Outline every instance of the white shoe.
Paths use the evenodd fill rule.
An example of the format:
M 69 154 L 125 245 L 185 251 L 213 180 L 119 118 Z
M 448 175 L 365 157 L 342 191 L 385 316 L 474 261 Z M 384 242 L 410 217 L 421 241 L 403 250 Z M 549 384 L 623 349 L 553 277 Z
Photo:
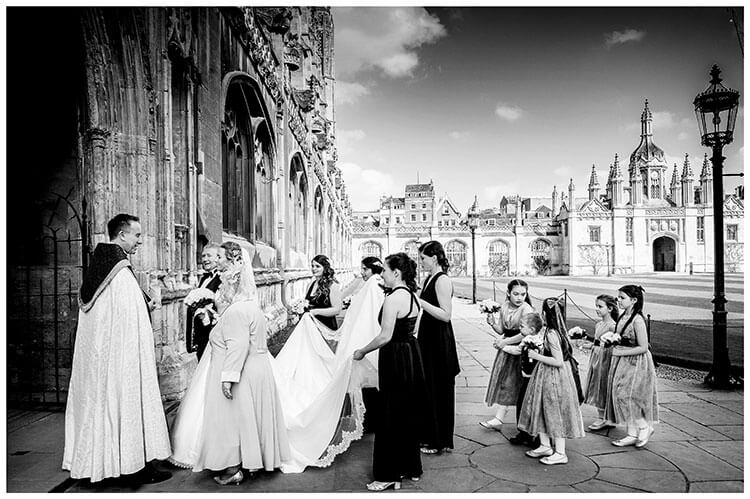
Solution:
M 598 419 L 586 427 L 590 430 L 595 431 L 597 431 L 607 427 L 611 427 L 612 425 L 605 420 L 603 419 Z
M 542 445 L 535 449 L 527 451 L 525 454 L 529 457 L 535 458 L 552 456 L 555 453 L 551 447 L 544 446 Z
M 645 447 L 653 433 L 654 433 L 654 429 L 651 425 L 643 429 L 639 429 L 638 434 L 637 441 L 634 446 L 639 449 Z
M 550 456 L 544 457 L 539 460 L 542 464 L 552 465 L 561 464 L 568 464 L 568 459 L 567 455 L 556 452 Z
M 632 446 L 635 445 L 638 440 L 636 436 L 627 435 L 627 436 L 615 441 L 612 441 L 612 445 L 620 447 Z

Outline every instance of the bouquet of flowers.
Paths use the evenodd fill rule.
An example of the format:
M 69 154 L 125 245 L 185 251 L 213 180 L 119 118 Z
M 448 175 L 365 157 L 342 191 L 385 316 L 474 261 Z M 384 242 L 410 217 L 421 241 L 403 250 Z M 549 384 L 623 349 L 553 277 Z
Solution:
M 350 296 L 345 298 L 342 301 L 342 308 L 344 309 L 348 309 L 351 304 L 352 297 Z
M 606 332 L 599 337 L 601 344 L 605 347 L 610 347 L 620 345 L 622 341 L 622 339 L 620 335 L 616 333 L 612 332 Z
M 586 330 L 577 326 L 568 330 L 568 336 L 569 338 L 574 340 L 579 339 L 587 339 Z
M 304 313 L 308 311 L 309 304 L 309 300 L 302 300 L 298 302 L 292 307 L 292 313 L 293 313 L 299 316 L 303 315 Z
M 480 302 L 479 304 L 480 312 L 483 313 L 495 313 L 499 311 L 502 305 L 492 300 L 487 299 Z
M 217 312 L 215 308 L 215 293 L 206 288 L 198 288 L 189 292 L 184 301 L 185 305 L 194 309 L 193 318 L 198 318 L 206 326 L 215 324 L 217 321 Z
M 544 345 L 544 340 L 543 335 L 540 333 L 535 335 L 531 335 L 524 337 L 520 344 L 521 350 L 521 364 L 522 374 L 527 377 L 531 375 L 535 366 L 536 360 L 530 359 L 528 354 L 531 350 L 538 352 L 543 351 Z

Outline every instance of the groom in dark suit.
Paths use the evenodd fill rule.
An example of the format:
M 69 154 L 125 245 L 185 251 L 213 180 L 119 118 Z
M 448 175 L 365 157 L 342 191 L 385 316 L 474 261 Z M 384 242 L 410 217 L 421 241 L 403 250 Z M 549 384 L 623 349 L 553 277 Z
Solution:
M 201 320 L 196 320 L 194 316 L 195 312 L 195 307 L 188 307 L 186 339 L 187 352 L 197 352 L 197 356 L 199 360 L 202 356 L 208 342 L 208 337 L 213 326 L 209 325 L 204 325 Z M 221 283 L 220 277 L 217 266 L 219 256 L 219 252 L 224 251 L 219 244 L 211 243 L 204 247 L 201 258 L 201 263 L 204 270 L 205 271 L 200 280 L 199 287 L 206 288 L 216 293 Z

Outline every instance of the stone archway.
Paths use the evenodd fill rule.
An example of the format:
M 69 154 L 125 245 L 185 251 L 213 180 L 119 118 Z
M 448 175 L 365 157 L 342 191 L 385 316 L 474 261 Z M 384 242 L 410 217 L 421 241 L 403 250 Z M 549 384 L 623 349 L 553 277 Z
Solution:
M 657 237 L 653 242 L 653 261 L 654 271 L 667 271 L 674 272 L 676 269 L 676 245 L 674 239 L 666 236 Z

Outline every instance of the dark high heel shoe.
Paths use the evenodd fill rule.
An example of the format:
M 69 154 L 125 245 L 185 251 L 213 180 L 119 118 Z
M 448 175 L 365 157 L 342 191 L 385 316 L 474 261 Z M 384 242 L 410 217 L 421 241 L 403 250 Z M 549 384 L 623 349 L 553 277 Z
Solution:
M 239 485 L 244 479 L 244 475 L 241 469 L 236 472 L 236 473 L 225 479 L 223 479 L 219 476 L 215 476 L 214 479 L 215 482 L 222 486 L 231 484 L 235 485 Z

